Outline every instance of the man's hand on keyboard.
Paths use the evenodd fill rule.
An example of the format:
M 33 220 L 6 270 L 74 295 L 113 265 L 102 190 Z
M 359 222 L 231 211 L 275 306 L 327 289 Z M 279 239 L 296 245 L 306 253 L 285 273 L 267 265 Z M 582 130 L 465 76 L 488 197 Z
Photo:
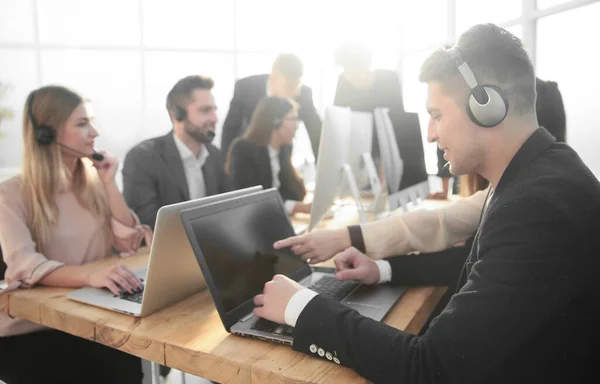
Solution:
M 280 324 L 285 324 L 285 311 L 288 303 L 294 294 L 304 288 L 303 286 L 283 275 L 274 275 L 273 280 L 266 283 L 262 294 L 255 296 L 254 301 L 256 308 L 253 310 L 255 315 Z
M 364 284 L 374 284 L 380 281 L 380 272 L 375 261 L 359 251 L 355 248 L 351 247 L 339 254 L 334 260 L 336 268 L 336 278 L 339 280 L 357 280 Z

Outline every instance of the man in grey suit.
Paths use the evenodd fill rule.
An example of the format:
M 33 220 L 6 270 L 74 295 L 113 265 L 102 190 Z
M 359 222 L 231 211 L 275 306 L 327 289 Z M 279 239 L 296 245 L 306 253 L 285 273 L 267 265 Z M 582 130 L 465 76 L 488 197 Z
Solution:
M 188 76 L 178 81 L 167 95 L 166 106 L 174 129 L 165 135 L 143 141 L 131 149 L 125 157 L 123 169 L 123 193 L 126 201 L 139 217 L 142 223 L 154 227 L 158 210 L 162 206 L 221 193 L 231 190 L 230 181 L 224 170 L 224 157 L 220 150 L 211 144 L 215 134 L 215 127 L 217 120 L 214 98 L 211 92 L 214 84 L 211 78 L 200 76 Z

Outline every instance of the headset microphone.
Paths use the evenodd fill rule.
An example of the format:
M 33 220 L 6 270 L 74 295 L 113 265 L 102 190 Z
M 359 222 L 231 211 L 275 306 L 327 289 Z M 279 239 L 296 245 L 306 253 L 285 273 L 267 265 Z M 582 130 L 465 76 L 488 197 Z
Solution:
M 177 106 L 176 105 L 173 109 L 173 113 L 175 120 L 179 121 L 180 122 L 187 121 L 187 123 L 191 125 L 197 129 L 201 129 L 201 128 L 190 121 L 187 117 L 187 113 L 185 109 L 181 107 Z M 210 130 L 209 131 L 205 133 L 206 137 L 212 140 L 216 135 L 215 131 Z
M 100 154 L 101 153 L 95 152 L 90 155 L 74 149 L 63 144 L 58 142 L 56 142 L 57 145 L 61 147 L 66 149 L 83 156 L 88 157 L 96 161 L 103 161 L 104 159 L 104 155 Z

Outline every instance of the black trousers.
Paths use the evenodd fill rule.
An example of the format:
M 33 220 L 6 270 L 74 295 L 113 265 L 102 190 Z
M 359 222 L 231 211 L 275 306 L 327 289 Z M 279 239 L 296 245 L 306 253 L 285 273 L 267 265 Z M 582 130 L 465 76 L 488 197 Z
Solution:
M 141 384 L 143 376 L 140 359 L 136 357 L 100 344 L 59 331 L 49 330 L 22 335 L 6 337 L 0 337 L 0 379 L 9 384 L 35 384 L 39 383 L 54 384 L 87 383 L 92 384 Z

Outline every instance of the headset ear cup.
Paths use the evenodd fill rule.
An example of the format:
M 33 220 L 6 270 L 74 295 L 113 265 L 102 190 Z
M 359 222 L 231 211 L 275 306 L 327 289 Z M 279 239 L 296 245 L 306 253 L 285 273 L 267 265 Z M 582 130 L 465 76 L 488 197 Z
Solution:
M 472 92 L 469 96 L 466 108 L 469 118 L 477 125 L 487 128 L 499 125 L 505 118 L 508 112 L 508 101 L 501 89 L 495 86 L 488 85 L 478 86 L 478 92 L 482 89 L 486 92 L 488 101 L 484 104 L 479 103 Z
M 176 106 L 174 110 L 174 118 L 178 121 L 180 122 L 185 120 L 186 118 L 186 112 L 183 108 Z
M 55 135 L 54 131 L 50 126 L 46 125 L 42 125 L 37 127 L 36 132 L 36 138 L 37 142 L 41 145 L 48 145 L 52 143 L 54 141 Z
M 279 118 L 275 118 L 273 122 L 275 127 L 277 128 L 275 129 L 279 129 L 281 127 L 283 120 Z

